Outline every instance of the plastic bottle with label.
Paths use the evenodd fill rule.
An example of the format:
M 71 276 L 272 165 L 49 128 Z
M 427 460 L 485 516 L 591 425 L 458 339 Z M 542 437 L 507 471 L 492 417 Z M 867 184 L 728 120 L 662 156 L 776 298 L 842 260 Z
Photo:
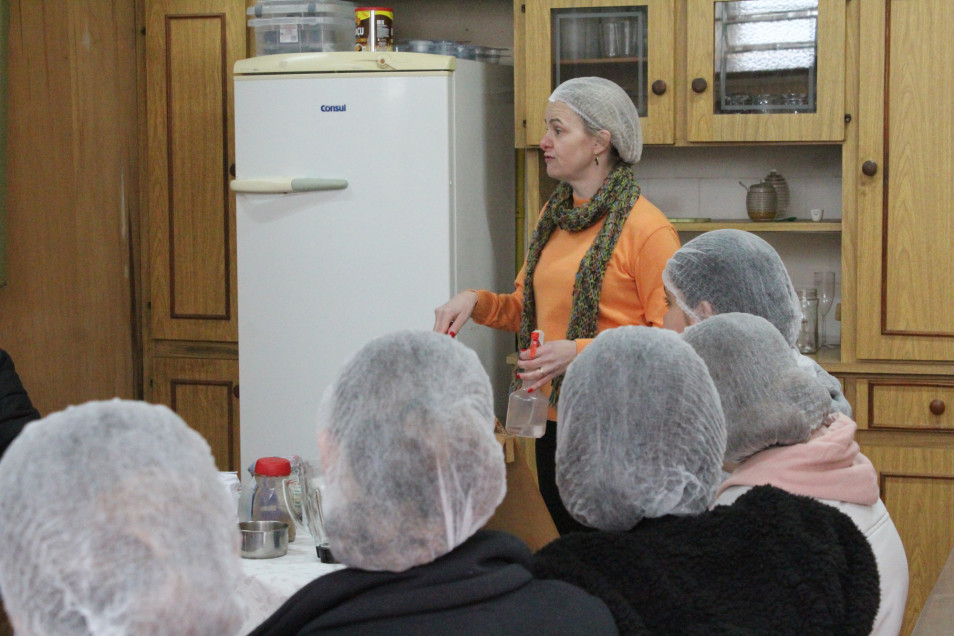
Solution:
M 288 489 L 288 484 L 291 474 L 291 465 L 288 459 L 281 457 L 263 457 L 256 462 L 254 470 L 256 486 L 252 499 L 250 515 L 252 521 L 280 521 L 288 524 L 288 541 L 292 542 L 295 538 L 295 523 L 292 513 L 291 498 Z
M 549 401 L 546 395 L 539 391 L 528 393 L 527 388 L 531 383 L 525 380 L 521 388 L 511 393 L 509 399 L 505 427 L 507 432 L 515 436 L 539 438 L 545 434 Z M 530 359 L 535 356 L 537 347 L 543 343 L 543 334 L 540 330 L 531 332 Z

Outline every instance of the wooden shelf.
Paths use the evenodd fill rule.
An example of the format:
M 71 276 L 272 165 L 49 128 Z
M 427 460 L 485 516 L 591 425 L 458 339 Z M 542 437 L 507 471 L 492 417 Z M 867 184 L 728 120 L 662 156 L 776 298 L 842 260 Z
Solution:
M 809 220 L 800 220 L 785 222 L 738 220 L 714 220 L 702 222 L 672 222 L 678 232 L 706 232 L 719 229 L 735 229 L 754 232 L 840 233 L 842 229 L 841 221 L 829 221 L 813 222 Z
M 648 58 L 642 57 L 606 57 L 603 58 L 559 59 L 560 65 L 574 65 L 615 64 L 638 63 L 645 63 Z

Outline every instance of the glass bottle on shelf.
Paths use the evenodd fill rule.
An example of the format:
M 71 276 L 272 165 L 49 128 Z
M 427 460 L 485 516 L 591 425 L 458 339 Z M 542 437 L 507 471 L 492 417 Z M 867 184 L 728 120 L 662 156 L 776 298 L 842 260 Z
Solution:
M 802 313 L 801 329 L 796 344 L 799 352 L 803 354 L 809 354 L 818 352 L 818 297 L 816 288 L 800 288 L 796 290 L 800 302 Z
M 549 406 L 549 400 L 541 391 L 530 392 L 526 389 L 530 383 L 524 379 L 522 387 L 510 394 L 505 426 L 507 432 L 515 436 L 539 438 L 544 435 L 546 428 L 546 423 Z M 531 360 L 535 355 L 537 347 L 543 343 L 543 332 L 538 330 L 531 333 L 530 356 Z

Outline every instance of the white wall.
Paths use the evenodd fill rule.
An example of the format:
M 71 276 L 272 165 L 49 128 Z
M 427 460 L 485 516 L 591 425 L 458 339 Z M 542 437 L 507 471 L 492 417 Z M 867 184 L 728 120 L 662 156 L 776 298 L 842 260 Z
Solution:
M 646 147 L 635 173 L 645 195 L 669 217 L 708 217 L 714 219 L 748 220 L 745 208 L 745 191 L 738 181 L 750 185 L 757 182 L 775 168 L 786 179 L 790 190 L 790 215 L 807 220 L 810 208 L 824 208 L 826 219 L 841 219 L 841 146 L 826 146 L 668 147 Z M 836 271 L 836 306 L 840 299 L 841 267 L 841 236 L 835 233 L 760 233 L 761 237 L 774 246 L 782 258 L 796 287 L 812 287 L 813 271 Z M 834 307 L 825 320 L 827 338 L 830 342 L 840 342 L 840 325 L 835 320 Z M 680 235 L 684 244 L 698 234 L 683 231 Z

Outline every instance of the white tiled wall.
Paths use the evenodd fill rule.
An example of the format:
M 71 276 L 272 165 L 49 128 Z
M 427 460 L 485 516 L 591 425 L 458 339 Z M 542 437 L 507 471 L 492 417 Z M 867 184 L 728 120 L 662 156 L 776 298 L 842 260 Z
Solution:
M 708 217 L 714 219 L 747 219 L 745 204 L 746 191 L 739 182 L 749 185 L 756 183 L 774 169 L 787 179 L 790 192 L 790 215 L 807 220 L 810 208 L 823 208 L 828 219 L 841 218 L 841 146 L 748 146 L 744 147 L 647 147 L 635 169 L 637 177 L 645 195 L 670 217 Z
M 841 219 L 841 146 L 747 146 L 743 147 L 647 147 L 635 169 L 643 194 L 670 217 L 707 217 L 713 219 L 748 219 L 745 209 L 745 190 L 738 181 L 750 185 L 756 183 L 774 169 L 787 179 L 790 191 L 790 215 L 807 221 L 810 208 L 824 208 L 826 219 Z M 796 287 L 811 287 L 815 271 L 836 271 L 836 306 L 840 299 L 841 267 L 841 236 L 836 233 L 760 233 L 778 251 Z M 840 342 L 840 324 L 834 320 L 834 307 L 824 321 L 829 343 Z M 684 243 L 699 234 L 683 232 L 679 235 Z

